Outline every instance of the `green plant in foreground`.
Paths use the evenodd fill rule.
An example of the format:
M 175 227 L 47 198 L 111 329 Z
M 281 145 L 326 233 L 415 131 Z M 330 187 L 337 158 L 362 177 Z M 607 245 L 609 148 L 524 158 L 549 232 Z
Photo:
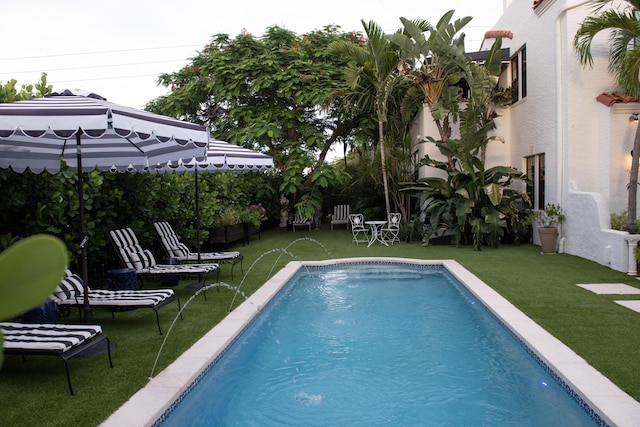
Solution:
M 52 236 L 42 234 L 26 238 L 14 244 L 0 254 L 0 317 L 0 321 L 19 315 L 43 302 L 54 290 L 63 275 L 68 262 L 67 248 L 61 240 Z M 0 353 L 0 366 L 4 355 Z M 2 337 L 0 333 L 0 348 L 2 345 Z

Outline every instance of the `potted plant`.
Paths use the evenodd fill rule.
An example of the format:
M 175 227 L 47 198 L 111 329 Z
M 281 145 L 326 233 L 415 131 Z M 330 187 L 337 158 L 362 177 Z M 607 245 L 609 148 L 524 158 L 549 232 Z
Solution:
M 558 204 L 547 203 L 544 209 L 533 212 L 533 218 L 538 224 L 538 231 L 540 239 L 542 252 L 544 254 L 556 253 L 556 242 L 558 234 L 557 230 L 557 226 L 565 220 L 565 216 L 560 205 Z
M 260 239 L 260 229 L 262 222 L 267 219 L 266 212 L 265 208 L 260 204 L 255 204 L 248 207 L 242 211 L 241 216 L 241 221 L 243 222 L 245 230 L 245 238 L 248 244 L 249 242 L 249 237 L 257 233 Z
M 240 240 L 244 242 L 245 234 L 244 226 L 241 222 L 241 214 L 233 207 L 227 207 L 221 211 L 214 223 L 214 228 L 210 232 L 210 243 L 215 244 L 224 244 L 227 249 L 228 249 L 230 243 Z

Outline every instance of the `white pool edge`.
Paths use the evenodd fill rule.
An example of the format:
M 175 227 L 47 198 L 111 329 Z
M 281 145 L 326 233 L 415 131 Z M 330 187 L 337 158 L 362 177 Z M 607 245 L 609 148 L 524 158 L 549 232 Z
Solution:
M 292 261 L 279 271 L 253 294 L 165 369 L 149 381 L 147 385 L 136 393 L 105 421 L 100 425 L 104 427 L 149 426 L 155 423 L 212 362 L 217 358 L 246 326 L 294 275 L 303 266 L 320 266 L 362 262 L 395 262 L 420 265 L 442 265 L 457 279 L 537 355 L 579 396 L 610 425 L 622 427 L 637 426 L 640 419 L 640 403 L 627 394 L 560 341 L 554 337 L 504 298 L 457 262 L 453 260 L 427 260 L 379 257 L 362 257 L 320 261 Z

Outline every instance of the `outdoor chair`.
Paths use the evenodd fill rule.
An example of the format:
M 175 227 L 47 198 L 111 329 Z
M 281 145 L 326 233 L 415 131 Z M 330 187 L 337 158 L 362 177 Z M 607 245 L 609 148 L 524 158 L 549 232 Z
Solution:
M 308 227 L 308 230 L 311 231 L 312 223 L 312 218 L 310 217 L 306 217 L 300 213 L 295 216 L 293 221 L 292 224 L 293 230 L 295 233 L 296 227 Z
M 333 213 L 330 224 L 331 226 L 332 231 L 335 225 L 341 225 L 346 224 L 348 229 L 349 225 L 350 205 L 346 204 L 338 205 L 334 206 Z
M 382 228 L 383 240 L 388 243 L 400 242 L 399 234 L 400 230 L 400 225 L 402 214 L 400 213 L 390 213 L 388 222 L 386 226 Z
M 369 243 L 370 239 L 368 234 L 369 230 L 364 223 L 364 218 L 363 214 L 358 213 L 356 214 L 350 214 L 349 218 L 353 237 L 352 242 L 357 244 L 362 243 Z
M 111 229 L 108 233 L 111 240 L 118 255 L 126 268 L 133 269 L 141 279 L 148 276 L 186 275 L 198 277 L 199 283 L 204 284 L 208 274 L 215 272 L 219 274 L 219 266 L 213 263 L 205 264 L 181 264 L 177 265 L 157 264 L 153 254 L 148 250 L 142 249 L 134 232 L 131 228 L 122 228 L 120 229 Z
M 113 317 L 116 310 L 148 308 L 155 312 L 158 329 L 162 336 L 158 310 L 175 300 L 178 305 L 178 312 L 181 319 L 180 302 L 174 291 L 170 289 L 144 290 L 140 289 L 122 290 L 95 290 L 88 288 L 88 299 L 90 308 L 102 308 L 111 310 Z M 51 299 L 60 307 L 76 307 L 80 309 L 84 306 L 84 287 L 82 279 L 77 275 L 68 270 L 54 292 Z
M 11 322 L 0 322 L 0 329 L 3 335 L 3 349 L 5 355 L 20 355 L 24 358 L 31 355 L 56 356 L 62 359 L 65 366 L 68 385 L 70 393 L 74 396 L 69 369 L 68 360 L 106 340 L 106 344 L 110 367 L 113 367 L 111 356 L 110 345 L 108 338 L 102 331 L 101 327 L 97 325 L 75 324 L 34 324 Z
M 158 235 L 160 241 L 168 257 L 175 258 L 182 263 L 208 263 L 212 262 L 219 263 L 227 263 L 231 264 L 231 277 L 233 280 L 233 271 L 236 264 L 240 263 L 241 272 L 244 274 L 242 264 L 243 256 L 240 252 L 236 251 L 206 252 L 198 253 L 191 252 L 189 248 L 183 243 L 179 239 L 171 225 L 167 222 L 162 221 L 160 222 L 154 222 L 153 225 Z

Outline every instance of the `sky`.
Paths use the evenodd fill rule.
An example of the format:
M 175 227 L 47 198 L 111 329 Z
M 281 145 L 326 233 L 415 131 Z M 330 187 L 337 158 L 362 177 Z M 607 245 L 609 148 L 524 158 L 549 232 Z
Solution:
M 233 38 L 245 30 L 257 37 L 262 35 L 267 27 L 278 25 L 300 35 L 333 24 L 345 31 L 363 31 L 361 20 L 376 22 L 385 32 L 392 32 L 401 27 L 400 17 L 411 19 L 425 19 L 434 25 L 445 12 L 454 8 L 456 18 L 470 15 L 474 19 L 465 27 L 467 52 L 477 50 L 486 31 L 491 29 L 502 13 L 504 0 L 358 0 L 327 0 L 315 2 L 284 0 L 185 0 L 169 2 L 165 0 L 3 0 L 0 30 L 0 85 L 14 78 L 19 84 L 31 84 L 38 81 L 42 72 L 46 72 L 48 81 L 55 91 L 66 89 L 84 89 L 101 95 L 109 101 L 136 108 L 143 108 L 148 101 L 168 93 L 168 88 L 156 86 L 159 74 L 179 71 L 215 34 L 226 33 Z

